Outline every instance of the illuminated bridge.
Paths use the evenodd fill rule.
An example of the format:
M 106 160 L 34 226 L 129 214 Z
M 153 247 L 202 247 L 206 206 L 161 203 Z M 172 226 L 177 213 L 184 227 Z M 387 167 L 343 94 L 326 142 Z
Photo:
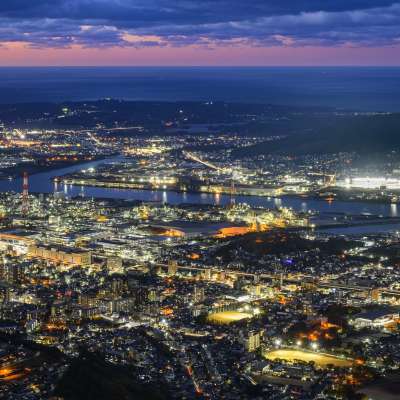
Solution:
M 212 163 L 206 160 L 203 160 L 199 157 L 193 153 L 187 151 L 183 151 L 183 155 L 187 158 L 193 161 L 197 162 L 210 168 L 218 171 L 222 172 L 226 171 L 226 169 L 219 167 Z

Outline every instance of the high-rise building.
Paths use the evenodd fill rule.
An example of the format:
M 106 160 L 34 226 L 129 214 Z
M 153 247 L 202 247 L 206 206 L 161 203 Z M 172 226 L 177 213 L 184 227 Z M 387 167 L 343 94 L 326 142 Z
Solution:
M 201 303 L 204 301 L 205 297 L 204 288 L 196 286 L 194 288 L 193 297 L 194 303 Z
M 254 284 L 258 284 L 260 281 L 260 275 L 261 274 L 258 273 L 254 274 L 254 279 L 253 277 L 254 281 L 253 280 Z
M 177 262 L 174 260 L 170 260 L 168 263 L 168 274 L 169 276 L 173 276 L 176 275 L 178 268 Z
M 24 277 L 23 265 L 19 264 L 20 263 L 15 263 L 8 259 L 4 258 L 3 263 L 1 267 L 1 276 L 3 280 L 9 284 L 13 285 L 14 284 L 18 284 L 22 282 Z
M 24 215 L 26 215 L 28 211 L 29 193 L 29 188 L 28 173 L 26 172 L 24 172 L 23 177 L 23 193 L 22 197 L 23 199 L 22 210 Z
M 157 290 L 154 288 L 149 288 L 148 293 L 148 301 L 151 302 L 155 302 L 159 301 L 159 296 Z
M 248 335 L 247 339 L 245 343 L 246 347 L 246 350 L 250 352 L 256 351 L 260 346 L 261 344 L 261 335 L 259 331 L 250 331 Z
M 111 287 L 110 287 L 112 294 L 117 295 L 121 295 L 126 289 L 126 284 L 122 278 L 118 276 L 117 276 L 113 278 L 111 282 Z
M 250 293 L 254 296 L 259 297 L 261 294 L 261 285 L 259 284 L 255 284 L 250 287 Z
M 204 271 L 204 279 L 207 280 L 211 280 L 211 268 L 206 268 Z
M 3 304 L 8 303 L 10 299 L 10 289 L 8 285 L 6 284 L 0 283 L 0 305 Z

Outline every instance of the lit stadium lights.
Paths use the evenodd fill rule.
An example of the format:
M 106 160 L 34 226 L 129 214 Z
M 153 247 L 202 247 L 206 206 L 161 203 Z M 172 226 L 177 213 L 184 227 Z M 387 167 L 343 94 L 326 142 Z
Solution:
M 278 338 L 274 340 L 274 344 L 279 347 L 280 345 L 281 347 L 282 342 L 283 341 L 279 338 Z
M 318 348 L 319 347 L 317 342 L 313 342 L 311 343 L 311 347 L 313 350 L 317 350 Z

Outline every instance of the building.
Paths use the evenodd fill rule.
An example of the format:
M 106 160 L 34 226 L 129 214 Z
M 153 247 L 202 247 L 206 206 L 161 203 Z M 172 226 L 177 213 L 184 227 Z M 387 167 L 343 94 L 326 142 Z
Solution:
M 0 305 L 6 303 L 8 303 L 10 299 L 10 289 L 8 285 L 1 282 L 0 283 Z
M 108 314 L 121 313 L 119 312 L 130 313 L 134 308 L 135 304 L 135 300 L 132 296 L 128 298 L 124 298 L 112 299 L 103 301 L 103 306 L 105 306 L 106 313 Z
M 250 285 L 249 290 L 250 294 L 254 296 L 255 297 L 260 297 L 261 295 L 261 286 L 260 284 Z
M 168 274 L 169 276 L 173 276 L 176 275 L 178 268 L 177 262 L 174 260 L 170 260 L 168 263 Z
M 27 256 L 35 258 L 39 258 L 67 265 L 87 266 L 91 264 L 91 252 L 74 248 L 64 247 L 59 247 L 57 248 L 52 246 L 38 245 L 31 245 L 28 247 L 28 251 Z
M 246 340 L 245 341 L 245 346 L 247 351 L 252 352 L 257 350 L 261 345 L 261 333 L 258 331 L 250 331 Z
M 205 297 L 205 295 L 204 288 L 196 286 L 194 288 L 193 297 L 194 303 L 201 303 L 204 301 Z
M 119 257 L 113 256 L 111 256 L 107 258 L 107 268 L 112 272 L 121 272 L 122 270 L 122 259 Z
M 17 255 L 26 254 L 30 245 L 34 245 L 35 241 L 32 237 L 32 233 L 25 232 L 17 229 L 12 231 L 6 231 L 0 232 L 0 251 L 14 252 Z
M 399 311 L 388 310 L 383 308 L 382 310 L 370 311 L 363 313 L 357 314 L 354 319 L 349 322 L 358 329 L 367 328 L 382 328 L 395 322 L 399 319 Z
M 19 263 L 15 263 L 5 258 L 4 257 L 3 264 L 0 268 L 0 274 L 2 279 L 7 283 L 11 285 L 18 284 L 22 282 L 24 275 L 24 271 L 23 273 L 24 266 Z
M 204 279 L 207 280 L 211 280 L 211 268 L 205 268 L 204 271 Z

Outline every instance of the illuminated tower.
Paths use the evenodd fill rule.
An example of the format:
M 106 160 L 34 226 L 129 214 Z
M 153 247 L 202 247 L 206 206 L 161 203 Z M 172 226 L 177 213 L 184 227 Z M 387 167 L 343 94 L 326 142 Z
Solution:
M 23 201 L 22 205 L 22 209 L 24 214 L 27 214 L 28 210 L 28 196 L 29 192 L 28 173 L 26 172 L 24 172 L 23 177 L 23 188 L 22 201 Z
M 234 174 L 232 171 L 231 179 L 230 196 L 230 205 L 233 206 L 234 206 L 235 202 L 235 187 Z

